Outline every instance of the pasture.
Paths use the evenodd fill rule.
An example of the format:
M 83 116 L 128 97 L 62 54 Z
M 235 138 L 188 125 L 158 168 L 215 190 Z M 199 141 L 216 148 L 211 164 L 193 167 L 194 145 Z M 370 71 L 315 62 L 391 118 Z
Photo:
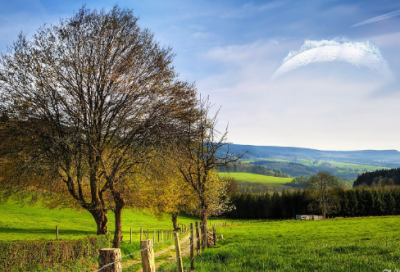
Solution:
M 294 178 L 290 178 L 276 177 L 263 175 L 250 173 L 242 172 L 234 172 L 230 173 L 226 172 L 221 172 L 220 171 L 219 176 L 224 177 L 232 177 L 236 179 L 237 181 L 242 182 L 253 182 L 262 183 L 268 185 L 283 185 L 288 182 L 290 182 Z
M 249 224 L 246 220 L 243 226 L 218 227 L 217 232 L 224 235 L 224 240 L 220 240 L 216 246 L 205 251 L 200 257 L 195 257 L 196 271 L 355 271 L 382 271 L 386 269 L 400 269 L 400 237 L 398 236 L 399 216 L 333 219 L 321 221 L 298 221 L 292 220 L 260 222 Z M 80 212 L 66 209 L 62 210 L 50 210 L 39 205 L 31 206 L 21 206 L 10 202 L 0 205 L 0 240 L 6 241 L 31 240 L 55 240 L 55 225 L 60 226 L 60 240 L 78 239 L 90 235 L 95 235 L 95 224 L 90 214 L 86 211 Z M 123 255 L 139 250 L 138 240 L 140 226 L 151 230 L 160 229 L 170 230 L 172 225 L 169 215 L 163 215 L 158 218 L 135 211 L 130 211 L 126 209 L 123 215 L 123 230 L 124 240 L 121 247 Z M 199 220 L 189 216 L 181 216 L 179 222 L 185 224 Z M 109 230 L 113 233 L 114 223 L 113 214 L 109 213 Z M 128 243 L 129 227 L 133 228 L 133 244 Z M 96 260 L 92 259 L 85 267 L 96 268 Z M 217 220 L 211 219 L 210 222 L 225 222 L 229 224 L 238 220 Z M 82 270 L 84 266 L 68 271 L 87 271 Z M 189 259 L 185 257 L 184 264 L 188 268 Z M 174 271 L 174 264 L 166 271 Z M 165 264 L 160 267 L 160 271 L 169 264 Z M 130 261 L 126 257 L 123 262 Z
M 342 271 L 379 271 L 400 269 L 400 238 L 398 234 L 398 227 L 400 223 L 400 216 L 386 217 L 331 219 L 323 221 L 275 221 L 241 226 L 218 228 L 218 233 L 224 235 L 224 240 L 219 241 L 217 246 L 204 252 L 200 257 L 196 257 L 196 264 L 195 271 Z M 184 264 L 189 262 L 186 258 Z

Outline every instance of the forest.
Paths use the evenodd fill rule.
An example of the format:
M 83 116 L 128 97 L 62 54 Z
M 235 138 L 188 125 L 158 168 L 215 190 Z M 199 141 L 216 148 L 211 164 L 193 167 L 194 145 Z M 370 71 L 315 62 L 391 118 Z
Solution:
M 382 169 L 371 172 L 365 172 L 358 176 L 354 183 L 354 186 L 360 186 L 365 185 L 370 186 L 374 186 L 378 185 L 382 186 L 389 185 L 387 186 L 394 185 L 400 185 L 400 168 L 396 168 L 392 169 Z
M 295 218 L 297 214 L 320 214 L 313 204 L 316 200 L 311 190 L 303 190 L 299 189 L 295 191 L 283 191 L 281 194 L 277 192 L 261 194 L 252 194 L 248 193 L 234 194 L 231 197 L 231 202 L 236 208 L 226 215 L 230 217 L 240 219 L 284 219 Z M 332 203 L 332 208 L 328 216 L 340 217 L 396 215 L 400 215 L 400 187 L 372 187 L 370 188 L 360 188 L 348 189 L 336 188 L 334 191 L 334 197 Z

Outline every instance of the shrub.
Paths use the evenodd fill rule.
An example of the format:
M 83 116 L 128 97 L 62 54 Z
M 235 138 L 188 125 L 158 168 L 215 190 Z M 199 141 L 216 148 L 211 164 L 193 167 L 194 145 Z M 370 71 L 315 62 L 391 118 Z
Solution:
M 13 242 L 8 242 L 0 241 L 0 271 L 28 271 L 53 267 L 57 264 L 63 264 L 63 263 L 84 258 L 91 258 L 98 255 L 100 248 L 109 248 L 111 236 L 109 235 L 101 235 L 94 237 L 88 237 L 78 240 L 56 241 L 35 241 Z

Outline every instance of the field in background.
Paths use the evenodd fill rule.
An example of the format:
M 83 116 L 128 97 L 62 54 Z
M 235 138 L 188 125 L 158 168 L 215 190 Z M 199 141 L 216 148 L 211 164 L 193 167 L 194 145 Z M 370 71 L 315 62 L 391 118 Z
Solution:
M 237 181 L 242 182 L 252 182 L 263 183 L 269 185 L 283 185 L 288 182 L 289 182 L 294 178 L 287 178 L 279 177 L 267 176 L 258 174 L 239 172 L 233 172 L 229 173 L 225 172 L 221 172 L 218 174 L 222 177 L 232 177 L 236 179 Z
M 330 160 L 318 160 L 295 158 L 291 159 L 291 158 L 286 159 L 280 158 L 257 158 L 259 159 L 246 160 L 240 161 L 243 163 L 261 166 L 273 170 L 278 170 L 293 177 L 302 176 L 311 176 L 320 171 L 326 171 L 333 175 L 337 176 L 340 178 L 352 180 L 356 179 L 358 175 L 368 171 L 374 171 L 378 169 L 383 169 L 388 168 L 382 166 L 341 162 Z
M 333 219 L 322 221 L 276 221 L 236 227 L 217 228 L 218 234 L 224 234 L 224 240 L 218 242 L 217 246 L 206 251 L 194 261 L 196 271 L 339 271 L 379 271 L 400 269 L 400 238 L 398 234 L 398 227 L 400 223 L 400 216 L 387 217 Z M 184 264 L 190 262 L 186 257 Z
M 316 160 L 318 161 L 313 160 L 301 159 L 290 160 L 280 159 L 260 159 L 263 160 L 271 161 L 288 162 L 299 163 L 308 166 L 320 166 L 324 164 L 324 163 L 328 163 L 335 167 L 349 169 L 363 171 L 373 171 L 379 169 L 386 169 L 387 167 L 363 164 L 346 163 L 344 162 L 330 161 Z M 252 162 L 249 159 L 248 162 Z

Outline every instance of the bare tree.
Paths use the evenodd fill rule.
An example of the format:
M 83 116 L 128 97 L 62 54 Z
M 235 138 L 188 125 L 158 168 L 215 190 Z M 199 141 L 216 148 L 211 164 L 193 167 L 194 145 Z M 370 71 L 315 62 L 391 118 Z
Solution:
M 8 117 L 7 122 L 2 122 L 1 129 L 3 162 L 14 162 L 6 166 L 7 172 L 1 181 L 3 197 L 27 189 L 44 192 L 51 195 L 64 196 L 67 191 L 77 204 L 91 213 L 97 225 L 97 234 L 108 233 L 107 209 L 115 213 L 115 224 L 114 247 L 119 247 L 121 238 L 121 218 L 123 206 L 134 205 L 134 198 L 129 197 L 134 181 L 134 175 L 138 165 L 148 162 L 155 147 L 169 143 L 174 130 L 180 128 L 179 124 L 189 109 L 197 104 L 195 87 L 191 84 L 178 80 L 172 64 L 173 56 L 170 48 L 163 48 L 156 42 L 149 30 L 138 28 L 137 19 L 130 10 L 115 7 L 110 12 L 91 10 L 84 7 L 70 18 L 64 19 L 55 25 L 41 27 L 30 40 L 21 34 L 18 39 L 0 59 L 0 79 L 1 105 Z
M 195 191 L 199 201 L 198 214 L 201 218 L 202 223 L 207 230 L 207 218 L 210 216 L 211 206 L 214 206 L 212 210 L 217 214 L 223 212 L 226 205 L 224 196 L 227 190 L 228 182 L 221 187 L 217 185 L 223 183 L 223 180 L 219 180 L 216 172 L 221 166 L 225 166 L 229 163 L 238 161 L 243 155 L 237 156 L 230 152 L 227 142 L 227 128 L 222 134 L 216 130 L 218 111 L 213 117 L 209 117 L 211 105 L 207 97 L 206 99 L 200 99 L 199 108 L 193 109 L 199 117 L 194 120 L 189 120 L 183 124 L 184 128 L 179 131 L 183 132 L 180 136 L 177 155 L 175 158 L 176 166 L 181 174 L 184 181 L 190 185 Z M 207 236 L 204 236 L 204 243 L 207 244 Z

